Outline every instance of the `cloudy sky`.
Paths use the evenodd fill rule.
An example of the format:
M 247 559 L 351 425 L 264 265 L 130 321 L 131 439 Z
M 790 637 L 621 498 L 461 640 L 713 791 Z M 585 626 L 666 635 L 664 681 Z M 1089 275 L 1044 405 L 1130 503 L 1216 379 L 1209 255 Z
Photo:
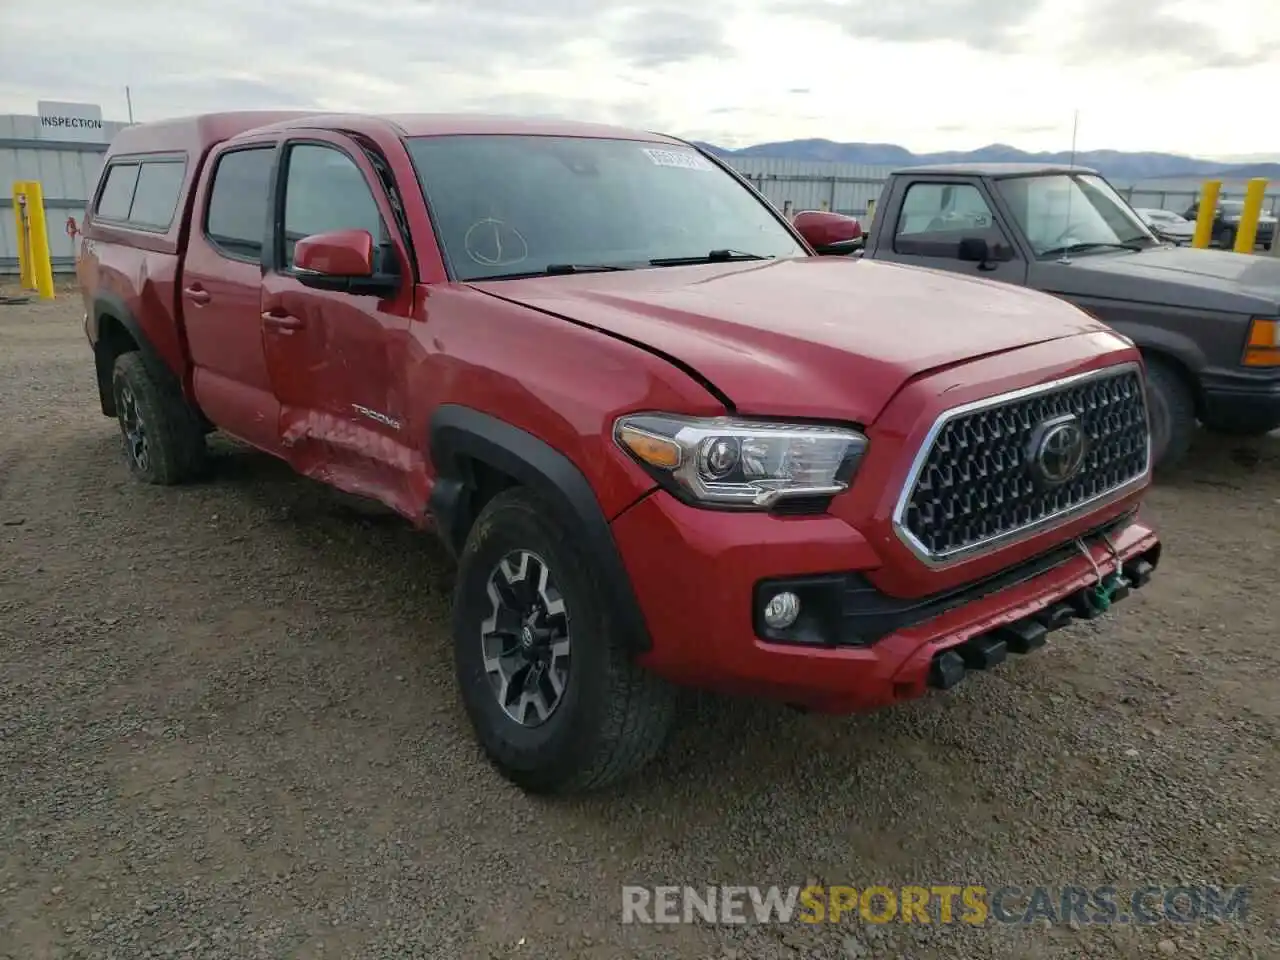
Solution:
M 222 109 L 267 107 L 558 114 L 656 129 L 730 146 L 803 137 L 898 143 L 917 151 L 970 148 L 1001 141 L 1032 150 L 1069 148 L 1073 110 L 1080 108 L 1079 147 L 1160 150 L 1219 157 L 1280 156 L 1280 0 L 701 0 L 89 0 L 0 0 L 0 113 L 34 113 L 37 99 L 100 102 L 108 119 L 126 118 L 124 86 L 130 86 L 137 120 Z

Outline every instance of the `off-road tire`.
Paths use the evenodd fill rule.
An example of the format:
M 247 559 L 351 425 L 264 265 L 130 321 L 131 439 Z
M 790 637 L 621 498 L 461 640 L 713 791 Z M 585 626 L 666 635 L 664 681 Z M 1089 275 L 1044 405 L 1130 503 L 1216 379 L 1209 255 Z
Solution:
M 200 421 L 180 394 L 158 381 L 137 351 L 123 353 L 115 361 L 112 376 L 112 388 L 125 458 L 132 474 L 145 483 L 160 485 L 179 484 L 200 474 L 205 466 L 206 443 Z M 131 409 L 136 411 L 145 432 L 146 457 L 137 456 L 135 444 L 131 442 L 129 419 Z
M 503 776 L 533 794 L 581 792 L 603 788 L 629 776 L 647 764 L 662 749 L 675 717 L 676 691 L 671 685 L 637 666 L 622 640 L 591 557 L 541 500 L 518 486 L 499 493 L 484 507 L 471 530 L 459 560 L 453 615 L 456 676 L 462 701 L 484 753 Z M 494 607 L 487 592 L 490 575 L 512 551 L 528 551 L 542 557 L 555 578 L 567 611 L 571 653 L 568 677 L 558 705 L 540 726 L 523 726 L 504 712 L 485 669 L 480 628 Z
M 1174 367 L 1157 357 L 1147 357 L 1146 364 L 1148 407 L 1151 427 L 1152 461 L 1156 470 L 1169 470 L 1184 461 L 1190 449 L 1197 423 L 1194 397 L 1188 383 Z

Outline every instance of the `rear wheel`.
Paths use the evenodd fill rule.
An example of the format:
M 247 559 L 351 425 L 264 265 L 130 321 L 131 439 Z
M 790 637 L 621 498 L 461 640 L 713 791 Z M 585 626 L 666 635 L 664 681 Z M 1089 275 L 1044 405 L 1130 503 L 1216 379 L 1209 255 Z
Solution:
M 675 704 L 675 689 L 633 663 L 616 630 L 591 558 L 556 522 L 546 505 L 517 487 L 496 495 L 477 518 L 460 558 L 454 609 L 455 666 L 462 700 L 479 741 L 489 759 L 504 776 L 531 792 L 566 792 L 600 788 L 636 772 L 659 752 L 671 727 Z
M 118 356 L 113 367 L 112 390 L 126 461 L 134 476 L 146 483 L 164 485 L 181 483 L 197 474 L 203 466 L 205 450 L 204 434 L 197 419 L 183 398 L 159 383 L 136 351 Z
M 1154 467 L 1165 469 L 1176 466 L 1185 459 L 1190 449 L 1196 426 L 1195 402 L 1190 387 L 1177 369 L 1167 362 L 1157 357 L 1146 357 L 1148 406 L 1151 427 L 1152 459 Z

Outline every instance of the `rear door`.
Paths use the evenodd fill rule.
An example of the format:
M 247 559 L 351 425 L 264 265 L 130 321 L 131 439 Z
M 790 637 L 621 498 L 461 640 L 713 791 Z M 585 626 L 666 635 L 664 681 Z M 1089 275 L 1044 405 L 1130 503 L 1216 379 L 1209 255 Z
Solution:
M 408 477 L 419 448 L 407 428 L 407 371 L 411 359 L 408 333 L 413 305 L 414 277 L 406 246 L 367 150 L 373 150 L 343 135 L 317 131 L 291 137 L 282 145 L 273 210 L 274 231 L 271 260 L 262 281 L 260 310 L 270 382 L 280 410 L 280 432 L 287 455 L 297 470 L 352 492 L 373 496 L 400 510 L 408 509 Z M 302 237 L 344 229 L 364 229 L 373 236 L 378 252 L 377 272 L 400 276 L 399 292 L 388 299 L 312 289 L 301 285 L 293 268 L 293 247 Z
M 874 258 L 907 263 L 1024 285 L 1027 278 L 1027 263 L 994 212 L 994 206 L 979 180 L 913 179 L 905 183 L 896 219 L 883 225 L 884 236 Z M 985 239 L 992 256 L 983 263 L 960 259 L 963 239 Z
M 196 195 L 185 260 L 180 279 L 180 299 L 188 348 L 193 364 L 194 391 L 202 409 L 220 429 L 268 452 L 280 453 L 279 408 L 268 372 L 264 350 L 260 301 L 269 218 L 270 184 L 278 147 L 276 137 L 229 144 L 215 150 L 206 162 L 206 173 Z

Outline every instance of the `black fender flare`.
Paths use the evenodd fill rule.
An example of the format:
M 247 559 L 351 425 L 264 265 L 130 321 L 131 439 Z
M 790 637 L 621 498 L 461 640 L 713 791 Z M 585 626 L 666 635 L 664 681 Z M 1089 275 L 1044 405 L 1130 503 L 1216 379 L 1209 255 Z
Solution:
M 463 405 L 441 404 L 430 418 L 428 444 L 437 476 L 429 500 L 429 508 L 441 538 L 455 557 L 460 554 L 474 519 L 471 494 L 475 491 L 475 478 L 469 462 L 481 462 L 539 495 L 555 513 L 557 520 L 569 528 L 590 553 L 629 650 L 637 653 L 650 649 L 651 642 L 646 623 L 607 520 L 588 480 L 570 459 L 527 431 Z
M 108 318 L 120 324 L 138 347 L 138 351 L 147 369 L 159 382 L 182 395 L 182 385 L 176 374 L 161 357 L 140 326 L 125 302 L 113 294 L 102 293 L 95 296 L 92 303 L 92 315 L 93 346 L 100 396 L 104 413 L 108 413 L 113 405 L 111 390 L 112 365 L 115 358 L 107 355 L 101 329 L 102 320 Z

